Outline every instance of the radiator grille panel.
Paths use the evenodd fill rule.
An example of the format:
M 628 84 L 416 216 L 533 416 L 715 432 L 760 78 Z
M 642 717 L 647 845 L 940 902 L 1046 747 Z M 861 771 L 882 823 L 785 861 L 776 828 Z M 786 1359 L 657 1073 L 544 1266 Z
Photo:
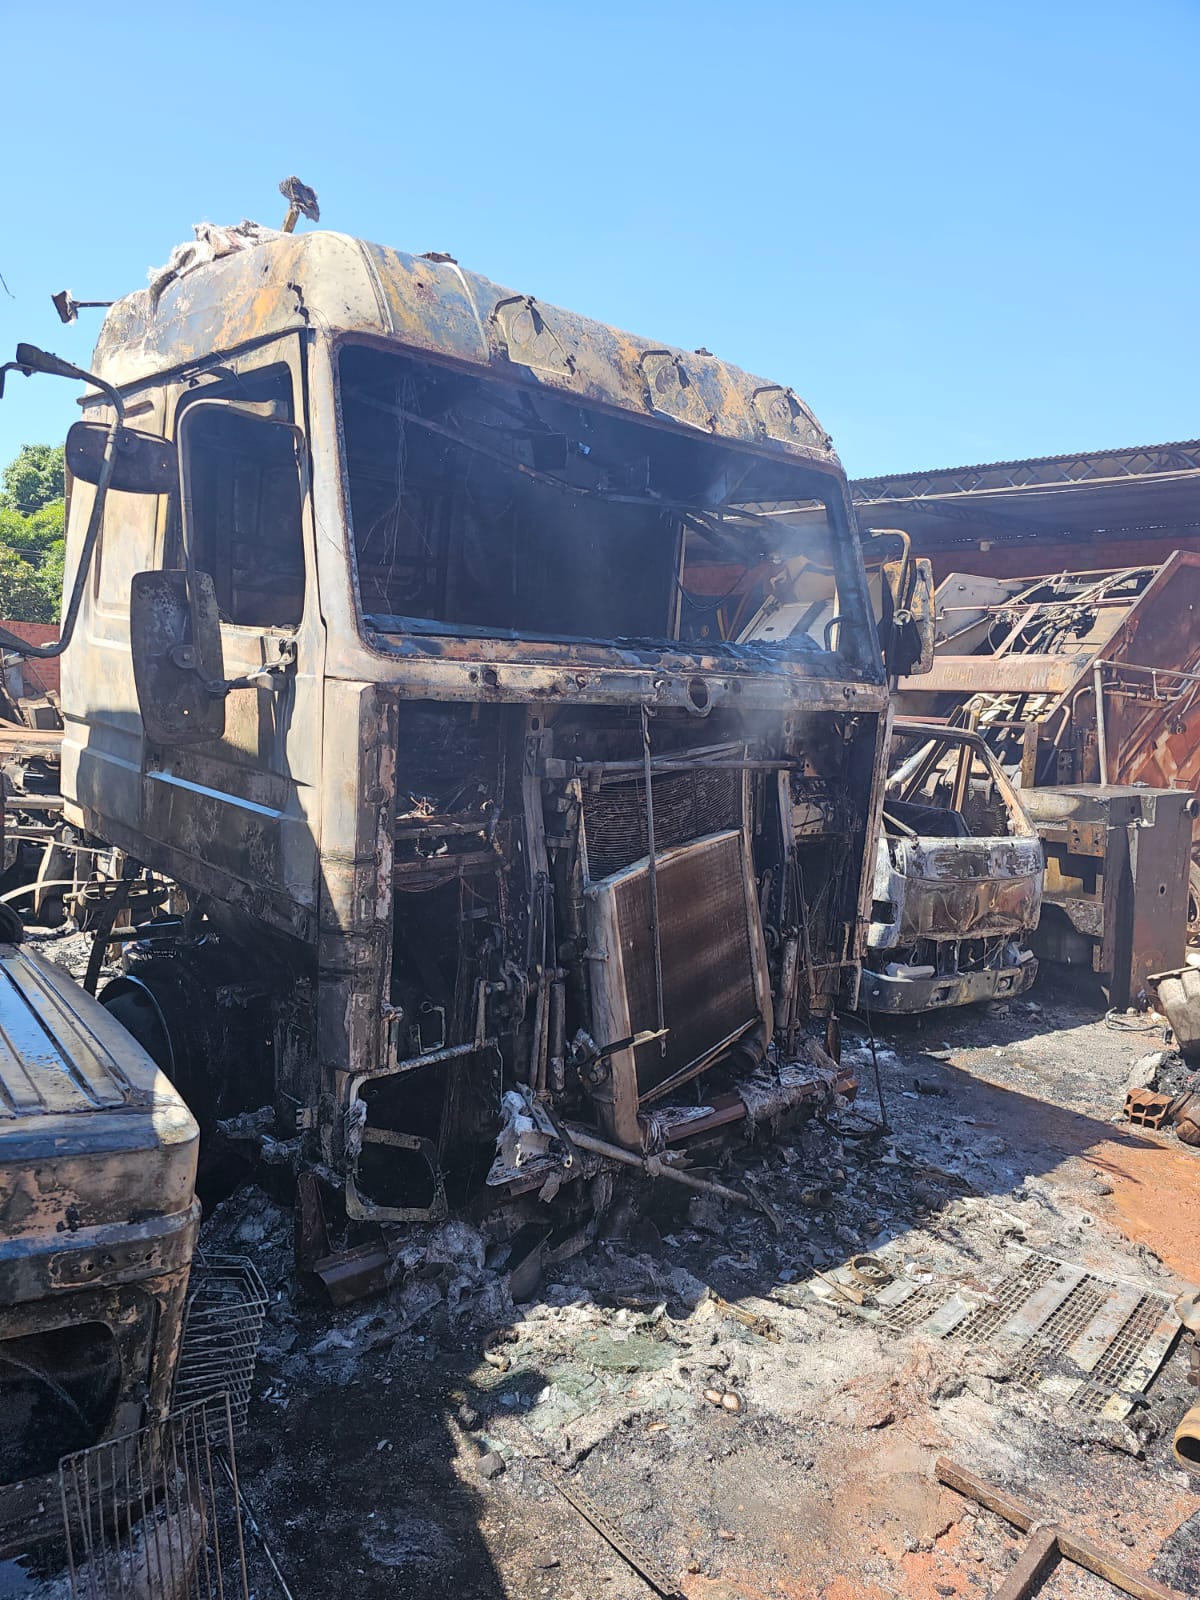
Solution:
M 659 775 L 653 779 L 656 852 L 661 852 L 701 837 L 742 826 L 742 773 L 736 770 L 696 768 L 686 772 Z M 584 808 L 589 875 L 592 880 L 604 879 L 648 855 L 644 780 L 606 781 L 596 793 L 585 795 Z
M 643 1099 L 725 1039 L 753 1024 L 760 1016 L 742 839 L 739 833 L 724 833 L 658 858 L 658 895 L 665 1020 L 669 1030 L 665 1056 L 657 1042 L 641 1046 L 635 1054 L 638 1095 Z M 606 892 L 613 893 L 632 1033 L 656 1028 L 655 984 L 649 874 L 646 868 L 621 875 Z

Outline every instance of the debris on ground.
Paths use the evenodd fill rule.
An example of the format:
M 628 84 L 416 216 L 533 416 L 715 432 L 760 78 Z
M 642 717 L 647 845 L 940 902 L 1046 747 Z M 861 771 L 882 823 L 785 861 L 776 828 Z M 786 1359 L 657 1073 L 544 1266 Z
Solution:
M 937 1481 L 936 1459 L 947 1456 L 1027 1501 L 1071 1510 L 1072 1531 L 1182 1594 L 1200 1589 L 1200 1479 L 1173 1452 L 1176 1429 L 1196 1397 L 1176 1299 L 1200 1282 L 1200 1161 L 1173 1137 L 1113 1120 L 1145 1037 L 1109 1028 L 1083 1005 L 1045 993 L 1038 1005 L 902 1024 L 876 1045 L 884 1108 L 871 1097 L 724 1159 L 721 1182 L 769 1198 L 772 1217 L 628 1174 L 582 1248 L 545 1260 L 532 1296 L 514 1304 L 500 1250 L 483 1224 L 457 1221 L 397 1230 L 388 1243 L 390 1287 L 340 1310 L 299 1289 L 291 1261 L 292 1211 L 251 1186 L 236 1191 L 205 1224 L 209 1248 L 252 1253 L 271 1295 L 250 1427 L 238 1450 L 242 1480 L 299 1596 L 305 1570 L 320 1570 L 328 1593 L 637 1599 L 649 1591 L 629 1557 L 689 1598 L 985 1595 L 1019 1561 L 1025 1537 Z M 1056 1595 L 1099 1596 L 1098 1580 L 1064 1563 L 1054 1578 Z M 848 1037 L 844 1056 L 872 1084 L 869 1040 Z M 564 1493 L 568 1490 L 605 1522 L 600 1531 Z M 942 1092 L 907 1096 L 915 1077 Z

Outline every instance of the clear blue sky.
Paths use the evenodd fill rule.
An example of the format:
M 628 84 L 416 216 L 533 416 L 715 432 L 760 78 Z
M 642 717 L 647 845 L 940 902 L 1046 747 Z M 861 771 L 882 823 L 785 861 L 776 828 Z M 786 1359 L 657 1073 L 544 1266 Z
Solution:
M 5 360 L 22 337 L 86 365 L 99 313 L 62 328 L 48 298 L 65 285 L 81 298 L 110 298 L 137 288 L 197 220 L 282 219 L 277 181 L 293 171 L 319 191 L 323 224 L 410 250 L 444 249 L 500 283 L 668 343 L 708 349 L 803 394 L 829 429 L 852 475 L 1197 436 L 1199 216 L 1196 90 L 1200 0 L 884 4 L 865 0 L 606 3 L 256 3 L 114 7 L 0 0 L 5 122 L 0 178 L 0 349 Z M 0 464 L 24 441 L 59 439 L 75 413 L 68 384 L 15 377 L 0 408 Z

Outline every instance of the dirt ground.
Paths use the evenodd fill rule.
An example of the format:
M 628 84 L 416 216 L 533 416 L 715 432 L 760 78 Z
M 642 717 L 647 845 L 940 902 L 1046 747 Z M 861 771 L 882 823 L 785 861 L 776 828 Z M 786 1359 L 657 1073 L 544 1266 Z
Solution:
M 863 1600 L 988 1595 L 1016 1559 L 1023 1537 L 935 1480 L 932 1464 L 942 1455 L 1015 1492 L 1183 1594 L 1200 1594 L 1200 1483 L 1174 1464 L 1169 1438 L 1194 1396 L 1181 1345 L 1125 1419 L 1108 1422 L 1017 1381 L 1012 1351 L 979 1342 L 922 1338 L 866 1319 L 822 1279 L 865 1250 L 921 1284 L 981 1297 L 1034 1251 L 1171 1296 L 1200 1278 L 1200 1152 L 1118 1121 L 1130 1065 L 1162 1040 L 1141 1018 L 1108 1018 L 1086 998 L 1040 989 L 1033 1001 L 939 1016 L 876 1032 L 888 1133 L 870 1135 L 877 1112 L 867 1039 L 847 1031 L 846 1052 L 862 1073 L 863 1092 L 852 1110 L 742 1151 L 718 1175 L 767 1199 L 775 1218 L 648 1184 L 618 1189 L 602 1238 L 546 1271 L 532 1299 L 514 1307 L 476 1232 L 460 1223 L 415 1232 L 407 1276 L 390 1294 L 336 1312 L 293 1293 L 290 1215 L 253 1187 L 226 1200 L 205 1229 L 210 1247 L 250 1254 L 273 1296 L 248 1425 L 239 1445 L 240 1480 L 295 1599 L 454 1596 L 461 1600 L 633 1600 L 654 1592 L 559 1492 L 581 1493 L 687 1600 Z M 1064 1564 L 1043 1585 L 1044 1596 L 1108 1596 L 1108 1585 Z

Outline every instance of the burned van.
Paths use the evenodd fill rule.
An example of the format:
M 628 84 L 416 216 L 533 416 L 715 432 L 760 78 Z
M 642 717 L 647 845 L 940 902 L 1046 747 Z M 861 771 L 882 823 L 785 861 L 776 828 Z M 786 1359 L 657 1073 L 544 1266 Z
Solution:
M 916 721 L 896 721 L 877 854 L 863 1004 L 873 1011 L 912 1012 L 1022 994 L 1034 983 L 1038 964 L 1026 941 L 1039 919 L 1044 865 L 1041 843 L 1017 792 L 983 740 L 974 733 Z

